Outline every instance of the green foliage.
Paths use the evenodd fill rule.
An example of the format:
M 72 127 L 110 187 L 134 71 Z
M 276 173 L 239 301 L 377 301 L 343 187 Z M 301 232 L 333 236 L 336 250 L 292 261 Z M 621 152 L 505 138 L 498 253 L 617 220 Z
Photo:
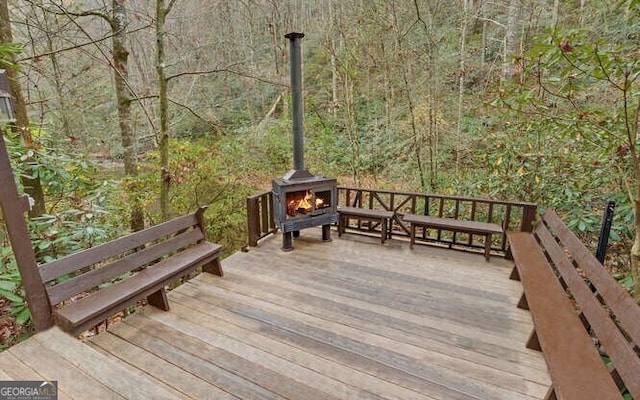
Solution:
M 12 308 L 11 315 L 16 317 L 16 323 L 19 325 L 25 325 L 30 318 L 30 313 L 25 300 L 25 295 L 21 279 L 13 254 L 6 238 L 2 237 L 3 246 L 0 249 L 0 295 L 10 301 Z
M 95 179 L 98 174 L 98 166 L 86 160 L 63 154 L 55 150 L 59 145 L 54 137 L 43 131 L 34 131 L 33 136 L 37 141 L 37 147 L 25 149 L 20 137 L 13 137 L 7 143 L 7 148 L 17 174 L 22 174 L 23 161 L 36 155 L 37 162 L 32 164 L 34 173 L 40 177 L 50 207 L 46 215 L 29 221 L 31 234 L 38 262 L 46 262 L 83 249 L 94 246 L 111 238 L 120 231 L 119 208 L 114 205 L 114 181 Z
M 107 191 L 113 190 L 113 184 L 103 186 L 89 197 L 83 199 L 82 207 L 62 209 L 54 213 L 35 218 L 29 221 L 29 228 L 36 257 L 39 263 L 48 262 L 66 255 L 86 249 L 107 241 L 120 233 L 122 228 L 116 218 L 118 214 L 113 206 L 106 204 L 107 197 L 102 190 Z
M 9 62 L 9 58 L 14 54 L 20 54 L 23 49 L 23 45 L 18 43 L 0 43 L 0 68 L 6 69 L 7 68 L 18 69 L 18 66 L 10 61 Z
M 26 149 L 19 137 L 5 138 L 8 152 L 17 174 L 24 173 L 21 169 L 24 160 L 37 153 L 37 164 L 33 164 L 35 172 L 39 176 L 46 191 L 49 206 L 48 214 L 28 221 L 31 238 L 38 263 L 43 263 L 96 245 L 112 238 L 121 232 L 120 208 L 114 207 L 114 182 L 95 179 L 98 171 L 97 166 L 83 159 L 77 159 L 60 153 L 53 149 L 58 146 L 52 137 L 43 131 L 35 131 L 34 136 L 38 141 L 38 146 L 33 149 Z M 16 324 L 28 329 L 30 316 L 15 259 L 3 223 L 0 232 L 0 295 L 10 301 Z
M 602 360 L 605 364 L 610 370 L 613 368 L 613 364 L 611 360 L 608 356 L 602 354 L 601 358 Z M 622 394 L 624 400 L 633 400 L 633 398 L 629 392 L 627 388 L 625 388 L 621 390 L 621 396 Z
M 246 196 L 253 193 L 254 189 L 244 183 L 243 168 L 241 164 L 244 159 L 231 159 L 217 151 L 215 146 L 209 143 L 193 141 L 185 138 L 170 141 L 170 157 L 169 174 L 171 178 L 171 192 L 170 199 L 172 211 L 176 215 L 183 215 L 194 211 L 201 206 L 208 206 L 205 217 L 208 222 L 206 227 L 208 240 L 222 244 L 227 254 L 236 251 L 246 243 Z M 124 179 L 120 182 L 120 200 L 124 207 L 129 196 L 136 195 L 140 199 L 147 214 L 146 218 L 151 225 L 160 222 L 158 204 L 159 182 L 160 175 L 157 169 L 159 155 L 153 151 L 140 165 L 141 173 L 136 177 Z M 238 155 L 244 157 L 240 148 L 233 148 L 233 141 L 228 141 L 225 149 L 234 149 Z
M 489 172 L 489 178 L 477 185 L 495 196 L 531 200 L 543 206 L 552 206 L 564 215 L 570 227 L 578 232 L 595 233 L 600 226 L 600 210 L 609 199 L 616 199 L 618 206 L 612 240 L 629 240 L 633 235 L 633 210 L 628 190 L 634 184 L 632 160 L 629 153 L 628 141 L 636 133 L 634 104 L 640 94 L 637 78 L 640 74 L 640 64 L 637 59 L 637 43 L 619 37 L 615 41 L 609 36 L 594 37 L 592 31 L 572 29 L 564 31 L 549 31 L 538 37 L 521 61 L 523 68 L 520 79 L 493 103 L 506 111 L 501 120 L 494 121 L 493 132 L 482 146 L 493 149 L 484 160 Z
M 0 297 L 6 299 L 10 308 L 10 312 L 6 315 L 2 316 L 5 320 L 9 317 L 18 328 L 15 332 L 4 341 L 0 342 L 0 352 L 5 349 L 27 337 L 31 329 L 31 315 L 26 300 L 26 296 L 12 251 L 4 232 L 0 232 L 0 264 Z

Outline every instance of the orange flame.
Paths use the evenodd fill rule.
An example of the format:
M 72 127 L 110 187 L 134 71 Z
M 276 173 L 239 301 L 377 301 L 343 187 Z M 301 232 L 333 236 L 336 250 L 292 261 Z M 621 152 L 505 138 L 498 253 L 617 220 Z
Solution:
M 300 199 L 294 199 L 288 202 L 287 207 L 287 214 L 291 216 L 295 216 L 297 212 L 303 212 L 301 213 L 310 212 L 313 210 L 312 201 L 313 196 L 310 190 L 307 190 L 304 197 Z M 316 197 L 315 202 L 315 209 L 321 208 L 324 204 L 324 200 Z

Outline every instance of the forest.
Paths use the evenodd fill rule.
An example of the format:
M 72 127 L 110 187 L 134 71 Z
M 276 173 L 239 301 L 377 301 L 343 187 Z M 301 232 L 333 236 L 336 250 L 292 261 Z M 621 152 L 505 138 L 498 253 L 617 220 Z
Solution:
M 640 155 L 637 150 L 640 121 L 640 0 L 236 0 L 0 0 L 0 66 L 8 77 L 16 119 L 2 128 L 20 188 L 34 200 L 27 221 L 38 261 L 43 263 L 207 205 L 208 237 L 231 254 L 246 244 L 246 196 L 270 188 L 272 178 L 282 176 L 292 166 L 287 32 L 304 32 L 303 55 L 306 166 L 314 172 L 336 177 L 341 185 L 526 201 L 554 209 L 594 252 L 604 207 L 610 199 L 617 203 L 606 267 L 639 299 L 640 295 Z M 4 224 L 0 229 L 0 351 L 31 333 L 29 312 Z

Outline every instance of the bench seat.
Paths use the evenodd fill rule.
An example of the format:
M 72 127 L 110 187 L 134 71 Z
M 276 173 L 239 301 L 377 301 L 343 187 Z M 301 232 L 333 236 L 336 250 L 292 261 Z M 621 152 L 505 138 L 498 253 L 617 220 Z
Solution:
M 415 233 L 417 225 L 426 229 L 437 229 L 483 236 L 485 237 L 485 250 L 484 254 L 487 262 L 489 261 L 491 248 L 491 236 L 494 234 L 502 234 L 503 230 L 498 224 L 477 221 L 459 220 L 451 218 L 445 218 L 422 215 L 408 213 L 403 216 L 403 221 L 410 223 L 410 248 L 413 248 L 415 241 Z
M 381 243 L 384 244 L 386 239 L 391 237 L 390 234 L 390 222 L 394 215 L 393 211 L 371 209 L 345 206 L 339 206 L 337 209 L 339 214 L 338 231 L 340 237 L 346 228 L 348 219 L 350 218 L 380 223 L 381 228 Z
M 65 331 L 75 335 L 94 326 L 109 316 L 117 313 L 143 299 L 149 297 L 149 303 L 168 312 L 169 308 L 164 287 L 178 279 L 192 272 L 196 267 L 213 262 L 218 259 L 221 246 L 207 242 L 202 242 L 171 257 L 144 269 L 133 276 L 120 281 L 54 311 L 53 315 L 55 323 Z
M 219 261 L 221 246 L 205 241 L 204 216 L 205 206 L 195 212 L 127 235 L 71 255 L 40 265 L 39 272 L 46 289 L 54 323 L 70 334 L 76 335 L 107 320 L 111 316 L 134 305 L 139 301 L 146 298 L 149 304 L 164 310 L 170 309 L 166 294 L 166 286 L 201 267 L 204 272 L 222 276 L 223 272 Z
M 521 308 L 528 308 L 531 313 L 535 328 L 527 344 L 528 348 L 542 351 L 546 358 L 556 399 L 597 399 L 601 400 L 621 398 L 620 393 L 591 339 L 584 327 L 573 305 L 548 262 L 544 253 L 531 233 L 523 232 L 508 232 L 507 236 L 512 254 L 524 291 L 524 300 L 520 301 Z
M 632 297 L 562 221 L 552 209 L 547 209 L 541 217 L 532 233 L 507 232 L 508 252 L 515 264 L 510 278 L 522 281 L 523 294 L 517 307 L 530 310 L 534 328 L 526 347 L 542 351 L 548 366 L 552 385 L 545 399 L 594 400 L 622 399 L 623 391 L 635 399 L 640 399 L 640 352 L 637 347 L 640 342 L 640 307 Z

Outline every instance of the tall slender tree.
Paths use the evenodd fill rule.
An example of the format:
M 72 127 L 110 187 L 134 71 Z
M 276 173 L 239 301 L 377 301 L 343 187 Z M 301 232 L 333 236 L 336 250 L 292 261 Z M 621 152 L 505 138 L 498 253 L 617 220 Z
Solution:
M 133 177 L 138 176 L 135 147 L 136 139 L 131 123 L 131 109 L 132 97 L 128 82 L 128 59 L 129 53 L 127 43 L 127 20 L 126 2 L 122 0 L 112 0 L 112 15 L 108 20 L 110 24 L 113 36 L 112 41 L 112 56 L 115 91 L 118 112 L 121 141 L 124 152 L 123 156 L 125 173 L 128 176 Z M 136 231 L 144 228 L 144 220 L 141 204 L 136 193 L 131 193 L 132 204 L 130 218 L 132 230 Z
M 135 147 L 136 139 L 131 123 L 132 88 L 128 80 L 128 57 L 129 53 L 128 46 L 128 34 L 127 30 L 128 24 L 127 12 L 124 0 L 112 0 L 111 10 L 94 10 L 79 12 L 72 12 L 58 4 L 54 9 L 45 7 L 41 3 L 31 2 L 33 6 L 40 7 L 43 11 L 65 16 L 71 21 L 97 46 L 99 41 L 93 38 L 90 33 L 75 21 L 80 17 L 98 17 L 105 21 L 110 27 L 112 43 L 111 56 L 103 52 L 105 58 L 109 59 L 109 65 L 113 73 L 114 91 L 116 97 L 121 144 L 123 148 L 124 171 L 126 176 L 133 177 L 138 176 Z M 142 207 L 135 193 L 131 193 L 131 204 L 130 225 L 132 230 L 141 230 L 144 226 Z M 52 57 L 56 56 L 56 51 L 52 49 L 48 54 Z
M 156 22 L 155 26 L 156 36 L 156 68 L 158 77 L 159 97 L 160 139 L 159 143 L 160 157 L 160 202 L 161 212 L 163 220 L 169 219 L 171 213 L 169 196 L 172 179 L 169 168 L 169 140 L 168 117 L 168 81 L 165 70 L 166 66 L 165 51 L 165 29 L 166 17 L 177 0 L 171 0 L 165 8 L 165 0 L 156 0 Z
M 12 93 L 16 119 L 14 128 L 21 135 L 26 151 L 33 150 L 37 144 L 32 139 L 30 124 L 25 99 L 19 79 L 17 70 L 11 68 L 7 68 L 7 75 Z M 24 190 L 33 200 L 33 205 L 29 212 L 29 217 L 38 217 L 45 213 L 45 201 L 44 194 L 40 179 L 38 175 L 36 166 L 38 161 L 35 155 L 27 157 L 25 162 L 24 169 L 25 173 L 20 177 Z M 5 43 L 13 43 L 13 37 L 10 20 L 7 0 L 0 0 L 0 42 Z M 7 55 L 9 58 L 8 62 L 15 63 L 15 58 L 12 53 Z
M 519 25 L 521 9 L 521 0 L 510 0 L 509 3 L 506 29 L 504 39 L 503 68 L 503 80 L 505 81 L 513 77 L 514 73 L 515 73 L 514 60 L 518 52 L 517 49 L 517 41 L 516 35 Z
M 460 170 L 461 154 L 464 145 L 463 130 L 465 82 L 467 55 L 467 32 L 469 23 L 470 1 L 472 0 L 462 0 L 462 16 L 460 25 L 459 56 L 458 92 L 458 107 L 456 132 L 457 142 L 456 155 L 456 172 Z

